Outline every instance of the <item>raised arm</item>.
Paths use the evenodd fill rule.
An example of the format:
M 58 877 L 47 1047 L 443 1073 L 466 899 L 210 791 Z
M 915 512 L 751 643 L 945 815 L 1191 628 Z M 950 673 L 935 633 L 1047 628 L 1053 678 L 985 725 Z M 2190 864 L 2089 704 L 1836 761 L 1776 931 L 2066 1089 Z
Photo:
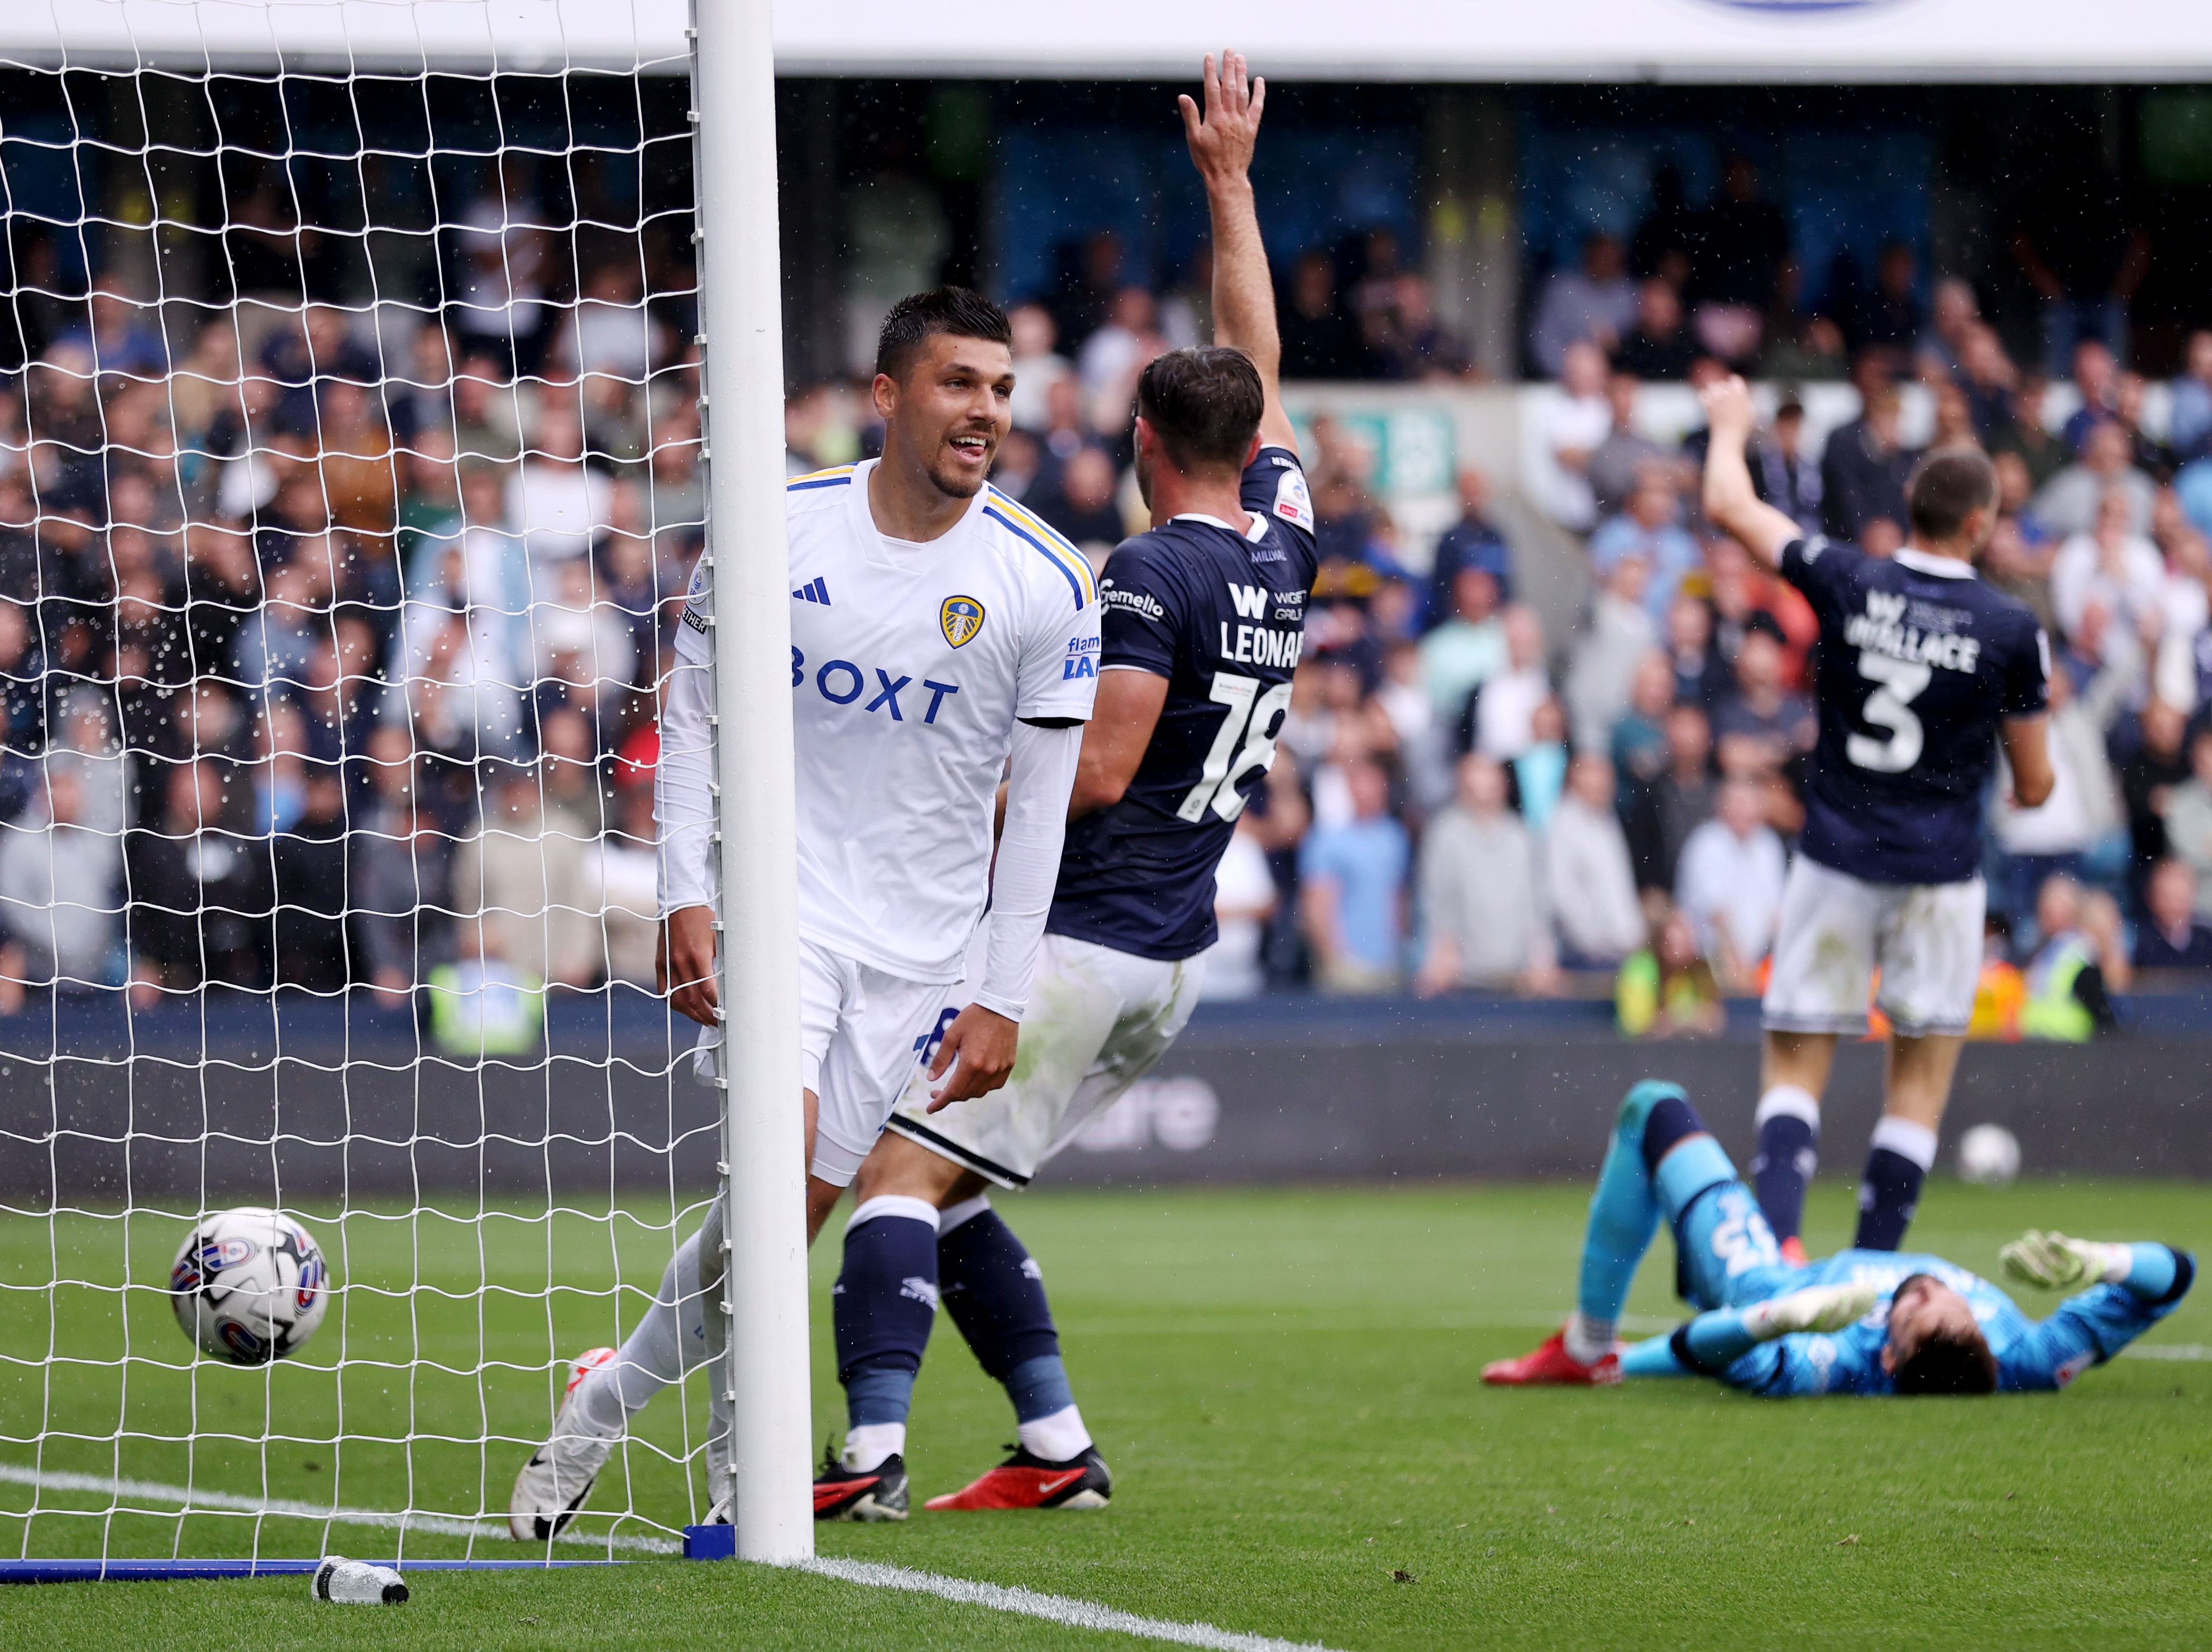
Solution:
M 1784 548 L 1803 534 L 1791 517 L 1757 499 L 1747 460 L 1747 446 L 1757 421 L 1749 391 L 1742 379 L 1733 375 L 1709 386 L 1700 392 L 1709 421 L 1710 440 L 1704 477 L 1703 504 L 1708 519 L 1739 540 L 1755 558 L 1770 569 L 1778 570 Z
M 1259 435 L 1263 444 L 1296 450 L 1294 430 L 1281 402 L 1279 385 L 1280 346 L 1271 278 L 1249 174 L 1265 101 L 1265 80 L 1252 79 L 1242 54 L 1224 50 L 1218 65 L 1210 54 L 1204 62 L 1203 108 L 1187 94 L 1178 99 L 1192 159 L 1207 191 L 1213 246 L 1212 295 L 1215 343 L 1243 349 L 1258 367 L 1266 395 Z

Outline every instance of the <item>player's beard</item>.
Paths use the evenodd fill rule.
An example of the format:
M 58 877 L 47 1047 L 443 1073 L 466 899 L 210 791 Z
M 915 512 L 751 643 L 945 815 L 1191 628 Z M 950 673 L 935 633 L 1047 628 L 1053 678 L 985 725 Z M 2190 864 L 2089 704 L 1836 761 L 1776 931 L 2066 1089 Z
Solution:
M 964 429 L 951 434 L 981 434 L 986 443 L 986 462 L 980 471 L 972 475 L 954 466 L 948 456 L 950 437 L 930 449 L 930 459 L 924 465 L 925 473 L 940 492 L 951 498 L 969 499 L 978 493 L 988 476 L 998 443 L 996 430 L 977 431 Z

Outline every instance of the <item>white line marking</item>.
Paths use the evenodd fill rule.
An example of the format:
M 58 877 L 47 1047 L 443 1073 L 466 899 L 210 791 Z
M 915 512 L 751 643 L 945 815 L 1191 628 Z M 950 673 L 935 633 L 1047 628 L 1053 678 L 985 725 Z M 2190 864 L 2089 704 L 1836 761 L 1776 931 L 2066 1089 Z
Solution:
M 159 1483 L 0 1464 L 0 1481 L 45 1490 L 86 1491 L 106 1495 L 119 1503 L 131 1501 L 182 1504 L 191 1510 L 208 1509 L 416 1531 L 467 1538 L 492 1538 L 502 1543 L 513 1543 L 503 1521 L 460 1519 L 413 1512 L 401 1513 L 320 1507 L 303 1502 L 265 1498 Z M 657 1554 L 680 1553 L 681 1544 L 672 1540 L 624 1534 L 580 1534 L 572 1530 L 554 1540 L 562 1544 Z M 527 1553 L 533 1545 L 514 1545 L 517 1553 Z
M 1227 1652 L 1329 1652 L 1317 1643 L 1297 1643 L 1228 1631 L 1209 1625 L 1150 1619 L 1098 1604 L 1024 1588 L 950 1577 L 880 1563 L 825 1557 L 799 1563 L 796 1569 L 856 1584 L 933 1594 L 951 1601 L 1030 1616 L 1073 1626 Z M 85 1491 L 105 1495 L 118 1504 L 159 1503 L 207 1509 L 509 1540 L 504 1522 L 409 1513 L 321 1508 L 302 1502 L 273 1499 L 146 1481 L 0 1464 L 0 1481 L 44 1490 Z M 680 1544 L 665 1539 L 621 1534 L 581 1534 L 571 1531 L 555 1540 L 567 1544 L 659 1555 L 680 1552 Z
M 1204 1623 L 1182 1623 L 1152 1619 L 1076 1599 L 1038 1593 L 1028 1589 L 945 1576 L 882 1563 L 824 1557 L 797 1564 L 796 1569 L 858 1584 L 933 1594 L 951 1601 L 1034 1617 L 1068 1625 L 1227 1652 L 1328 1652 L 1317 1643 L 1297 1643 L 1225 1630 Z
M 2212 1346 L 2194 1344 L 2142 1345 L 2130 1345 L 2120 1351 L 2123 1357 L 2168 1361 L 2212 1361 Z

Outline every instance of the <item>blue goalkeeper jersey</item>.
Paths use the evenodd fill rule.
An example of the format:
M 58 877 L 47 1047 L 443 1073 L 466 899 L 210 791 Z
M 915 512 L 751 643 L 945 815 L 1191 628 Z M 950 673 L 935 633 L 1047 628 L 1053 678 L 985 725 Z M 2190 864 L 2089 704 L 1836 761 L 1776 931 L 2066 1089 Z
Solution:
M 1754 1348 L 1719 1373 L 1729 1385 L 1772 1398 L 1845 1394 L 1887 1396 L 1895 1388 L 1881 1363 L 1892 1291 L 1907 1277 L 1925 1272 L 1948 1285 L 1967 1301 L 1997 1362 L 2001 1393 L 2060 1389 L 2093 1365 L 2104 1363 L 2172 1310 L 2186 1291 L 2193 1270 L 2185 1263 L 2167 1298 L 2154 1303 L 2120 1285 L 2100 1285 L 2064 1300 L 2051 1315 L 2039 1321 L 2029 1317 L 1998 1286 L 1935 1255 L 1850 1249 L 1797 1269 L 1772 1269 L 1772 1285 L 1759 1294 L 1771 1297 L 1814 1285 L 1872 1283 L 1883 1293 L 1867 1315 L 1841 1333 L 1794 1333 Z

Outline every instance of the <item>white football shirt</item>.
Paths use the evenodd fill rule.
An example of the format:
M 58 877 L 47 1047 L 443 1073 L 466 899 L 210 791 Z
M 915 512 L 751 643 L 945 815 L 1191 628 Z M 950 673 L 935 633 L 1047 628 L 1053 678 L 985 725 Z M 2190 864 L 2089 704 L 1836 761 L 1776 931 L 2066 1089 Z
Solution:
M 873 460 L 793 477 L 787 483 L 793 639 L 791 671 L 797 764 L 799 919 L 802 935 L 835 952 L 911 981 L 955 982 L 988 894 L 995 799 L 1017 720 L 1089 720 L 1095 689 L 1101 623 L 1092 573 L 1081 553 L 1016 501 L 987 485 L 954 529 L 924 544 L 890 540 L 876 528 L 866 498 Z M 712 634 L 696 591 L 677 637 L 679 659 L 696 666 L 711 659 Z

